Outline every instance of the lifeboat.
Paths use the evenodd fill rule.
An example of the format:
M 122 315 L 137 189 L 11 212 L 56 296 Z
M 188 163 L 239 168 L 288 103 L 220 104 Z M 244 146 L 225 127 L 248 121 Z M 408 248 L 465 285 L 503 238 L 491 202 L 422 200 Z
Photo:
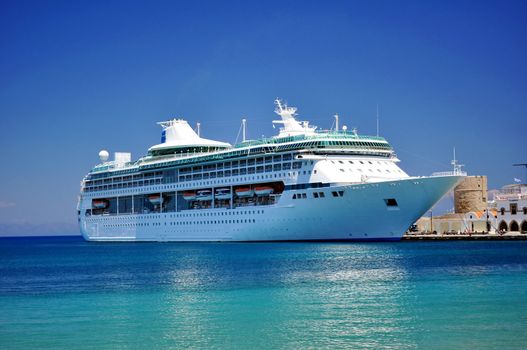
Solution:
M 155 205 L 161 204 L 163 201 L 162 197 L 158 194 L 153 194 L 148 196 L 148 200 L 151 201 L 149 202 Z
M 187 191 L 183 193 L 183 198 L 188 201 L 197 199 L 196 198 L 196 192 L 194 191 Z
M 254 190 L 248 187 L 244 188 L 239 188 L 235 190 L 236 195 L 239 197 L 252 197 L 254 194 Z
M 254 189 L 255 194 L 258 196 L 268 196 L 274 192 L 274 191 L 273 187 L 269 186 L 256 186 Z
M 108 202 L 105 200 L 93 200 L 92 203 L 92 207 L 95 209 L 103 209 L 107 207 L 108 206 Z
M 215 190 L 215 199 L 223 200 L 232 198 L 231 197 L 231 193 L 229 188 L 220 188 Z
M 198 190 L 196 196 L 196 200 L 201 201 L 208 201 L 212 200 L 212 191 L 210 190 Z

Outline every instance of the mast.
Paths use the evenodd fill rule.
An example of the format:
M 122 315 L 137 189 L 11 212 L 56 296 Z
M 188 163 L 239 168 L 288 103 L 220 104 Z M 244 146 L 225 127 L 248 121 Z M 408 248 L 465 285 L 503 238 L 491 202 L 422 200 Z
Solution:
M 339 129 L 339 115 L 337 114 L 334 115 L 335 119 L 335 126 L 336 124 L 335 128 L 338 133 Z
M 462 170 L 461 169 L 464 165 L 458 163 L 457 159 L 456 161 L 456 157 L 455 146 L 453 149 L 453 159 L 451 162 L 451 163 L 453 166 L 453 171 L 454 175 L 462 174 Z
M 376 108 L 376 127 L 377 135 L 376 135 L 378 138 L 379 134 L 379 107 L 377 103 Z
M 242 142 L 245 142 L 246 140 L 246 119 L 244 119 L 246 118 L 242 119 Z

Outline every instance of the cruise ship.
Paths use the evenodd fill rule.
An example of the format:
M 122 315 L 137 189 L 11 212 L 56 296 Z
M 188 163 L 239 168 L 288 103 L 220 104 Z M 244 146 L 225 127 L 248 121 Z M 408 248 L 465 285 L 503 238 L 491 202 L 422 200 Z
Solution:
M 219 241 L 223 242 L 272 241 L 398 241 L 411 225 L 458 183 L 463 177 L 455 173 L 443 173 L 437 176 L 409 176 L 398 165 L 399 160 L 390 144 L 383 137 L 359 135 L 356 130 L 348 131 L 346 127 L 339 128 L 336 115 L 336 127 L 322 132 L 308 122 L 297 120 L 296 109 L 277 99 L 275 111 L 281 118 L 272 122 L 280 125 L 278 136 L 245 141 L 245 120 L 243 120 L 243 141 L 233 146 L 227 143 L 203 138 L 185 120 L 175 119 L 158 123 L 162 128 L 161 143 L 148 148 L 148 154 L 132 162 L 130 153 L 115 153 L 114 160 L 109 160 L 109 153 L 103 150 L 99 154 L 101 161 L 83 179 L 77 208 L 82 236 L 89 241 Z

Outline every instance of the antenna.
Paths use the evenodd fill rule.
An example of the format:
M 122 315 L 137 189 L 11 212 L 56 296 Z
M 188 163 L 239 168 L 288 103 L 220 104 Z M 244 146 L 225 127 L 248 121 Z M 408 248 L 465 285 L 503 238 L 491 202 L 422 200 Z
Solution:
M 198 138 L 200 135 L 200 127 L 201 123 L 199 122 L 197 122 L 197 132 Z
M 246 140 L 246 119 L 244 119 L 246 118 L 242 119 L 242 142 L 245 142 Z
M 335 120 L 336 130 L 338 133 L 339 129 L 339 118 L 338 114 L 335 114 L 334 116 Z
M 376 108 L 376 122 L 377 138 L 379 135 L 379 107 L 377 103 Z

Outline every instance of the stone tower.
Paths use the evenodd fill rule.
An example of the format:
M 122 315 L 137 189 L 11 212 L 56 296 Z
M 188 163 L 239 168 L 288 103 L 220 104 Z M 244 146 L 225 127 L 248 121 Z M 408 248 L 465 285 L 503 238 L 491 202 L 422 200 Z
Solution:
M 466 213 L 472 211 L 482 211 L 487 209 L 487 176 L 467 176 L 460 184 L 455 187 L 454 192 L 455 213 Z

